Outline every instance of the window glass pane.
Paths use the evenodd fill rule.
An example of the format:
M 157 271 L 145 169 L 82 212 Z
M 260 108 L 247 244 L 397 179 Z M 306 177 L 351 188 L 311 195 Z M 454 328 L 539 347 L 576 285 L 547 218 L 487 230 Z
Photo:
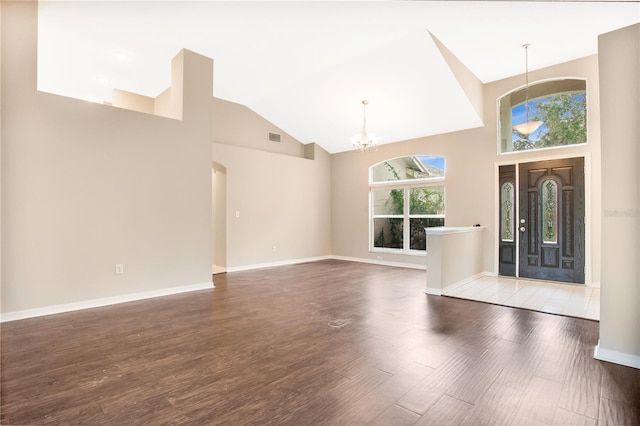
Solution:
M 392 189 L 390 190 L 382 190 L 372 191 L 373 201 L 373 207 L 374 215 L 404 215 L 404 191 L 401 189 Z
M 428 187 L 410 189 L 410 203 L 409 207 L 411 215 L 420 214 L 445 214 L 444 191 L 444 186 L 430 186 Z
M 543 243 L 557 244 L 557 183 L 550 179 L 543 181 L 541 188 L 542 192 L 542 225 Z
M 390 248 L 403 249 L 403 218 L 374 218 L 373 225 L 374 247 L 379 248 Z
M 510 242 L 514 241 L 515 204 L 515 192 L 513 183 L 509 182 L 505 182 L 502 186 L 501 191 L 501 240 L 504 241 Z
M 444 218 L 410 218 L 410 250 L 426 250 L 426 235 L 425 228 L 431 227 L 444 226 Z
M 513 129 L 512 140 L 514 151 L 586 143 L 586 96 L 584 91 L 579 93 L 570 93 L 551 96 L 529 102 L 529 121 L 539 121 L 543 123 L 538 129 L 529 135 L 524 135 Z M 525 104 L 521 104 L 512 108 L 512 126 L 526 123 L 525 110 Z
M 529 86 L 528 103 L 526 87 L 513 92 L 500 99 L 500 129 L 501 153 L 527 150 L 587 143 L 586 84 L 585 80 L 567 79 L 534 84 Z M 540 126 L 530 134 L 521 133 L 514 127 L 528 122 L 541 122 Z
M 397 181 L 419 179 L 442 178 L 445 174 L 445 162 L 443 157 L 439 157 L 422 155 L 417 156 L 401 157 L 387 160 L 372 167 L 372 182 L 378 182 Z

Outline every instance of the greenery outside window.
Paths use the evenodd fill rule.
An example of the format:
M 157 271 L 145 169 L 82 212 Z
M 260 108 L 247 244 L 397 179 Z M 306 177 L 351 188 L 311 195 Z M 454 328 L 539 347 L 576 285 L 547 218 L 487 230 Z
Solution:
M 445 226 L 445 214 L 444 158 L 429 156 L 412 156 L 387 160 L 371 167 L 370 195 L 371 199 L 371 251 L 385 251 L 409 253 L 424 253 L 426 249 L 425 227 Z
M 513 129 L 513 127 L 526 121 L 525 112 L 526 89 L 522 88 L 512 92 L 499 99 L 500 121 L 500 154 L 573 145 L 587 143 L 587 112 L 586 81 L 578 79 L 563 79 L 538 83 L 529 85 L 529 112 L 528 116 L 530 121 L 539 121 L 543 123 L 538 129 L 529 135 L 524 135 Z

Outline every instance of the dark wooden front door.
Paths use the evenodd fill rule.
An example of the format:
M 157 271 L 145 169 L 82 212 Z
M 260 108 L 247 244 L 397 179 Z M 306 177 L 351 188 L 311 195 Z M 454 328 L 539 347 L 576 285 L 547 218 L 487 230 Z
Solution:
M 519 276 L 523 277 L 577 283 L 585 283 L 585 221 L 584 158 L 567 159 L 535 162 L 519 165 L 519 210 L 518 229 L 520 242 L 519 247 Z

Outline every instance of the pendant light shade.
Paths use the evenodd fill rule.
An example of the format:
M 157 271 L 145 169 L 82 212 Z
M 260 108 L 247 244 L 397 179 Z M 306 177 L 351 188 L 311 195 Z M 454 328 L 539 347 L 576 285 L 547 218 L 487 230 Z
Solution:
M 536 131 L 543 123 L 542 121 L 529 121 L 529 89 L 528 66 L 528 50 L 529 44 L 525 44 L 522 46 L 525 50 L 525 78 L 526 82 L 525 89 L 525 123 L 513 126 L 513 130 L 525 136 L 529 135 Z
M 521 134 L 526 136 L 531 134 L 537 130 L 543 123 L 544 122 L 539 121 L 527 121 L 527 122 L 514 126 L 513 127 L 514 130 Z

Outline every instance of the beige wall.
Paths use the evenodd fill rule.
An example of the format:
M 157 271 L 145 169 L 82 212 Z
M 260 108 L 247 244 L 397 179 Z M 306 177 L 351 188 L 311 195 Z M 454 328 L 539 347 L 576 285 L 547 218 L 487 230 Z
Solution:
M 599 36 L 599 54 L 602 119 L 602 193 L 603 207 L 602 230 L 602 257 L 603 261 L 602 274 L 600 339 L 596 354 L 597 358 L 640 367 L 640 134 L 640 23 L 629 27 Z
M 330 230 L 330 190 L 331 156 L 316 144 L 304 145 L 273 124 L 245 106 L 213 97 L 211 105 L 213 152 L 212 161 L 225 168 L 226 198 L 226 266 L 229 271 L 258 266 L 326 256 L 331 255 Z M 281 134 L 281 142 L 271 142 L 268 138 L 268 132 Z M 219 241 L 214 241 L 214 246 L 219 247 Z
M 223 144 L 213 144 L 213 161 L 226 167 L 227 197 L 227 267 L 230 269 L 331 255 L 330 232 L 330 181 L 331 163 L 329 154 L 317 146 L 314 160 L 266 152 Z
M 305 158 L 304 145 L 270 122 L 260 116 L 247 107 L 236 103 L 213 97 L 211 105 L 211 113 L 214 130 L 213 141 L 215 143 L 246 147 L 252 149 Z M 270 142 L 268 136 L 269 132 L 281 134 L 281 142 Z
M 2 150 L 2 314 L 10 314 L 67 305 L 211 283 L 211 260 L 230 269 L 330 255 L 330 155 L 314 144 L 304 145 L 244 106 L 212 97 L 213 61 L 184 49 L 171 61 L 172 86 L 154 99 L 116 90 L 113 107 L 37 92 L 36 84 L 37 3 L 2 2 L 2 12 Z M 217 179 L 218 188 L 213 187 L 212 169 L 217 162 L 226 179 Z M 282 135 L 280 143 L 268 142 L 269 131 Z M 114 266 L 124 264 L 124 275 L 115 275 Z M 214 205 L 214 195 L 222 198 Z
M 6 313 L 175 287 L 211 283 L 211 136 L 210 117 L 201 113 L 210 103 L 212 87 L 212 60 L 188 52 L 181 52 L 176 59 L 183 67 L 180 77 L 184 99 L 184 120 L 180 121 L 38 92 L 36 88 L 36 52 L 37 4 L 29 2 L 2 2 L 2 275 L 2 313 Z M 124 263 L 124 275 L 114 275 L 114 265 Z
M 592 245 L 591 255 L 592 283 L 599 283 L 600 265 L 600 211 L 599 164 L 600 160 L 598 72 L 596 56 L 592 56 L 529 73 L 531 81 L 565 77 L 587 78 L 589 144 L 585 146 L 579 146 L 525 153 L 497 155 L 497 99 L 506 93 L 523 85 L 525 76 L 518 76 L 484 85 L 484 127 L 379 146 L 378 151 L 365 153 L 347 152 L 334 155 L 332 170 L 332 254 L 340 256 L 422 265 L 427 264 L 423 256 L 399 255 L 369 252 L 368 217 L 368 170 L 370 166 L 389 158 L 419 154 L 442 156 L 446 158 L 446 226 L 468 226 L 479 224 L 487 227 L 484 242 L 484 271 L 497 272 L 495 262 L 497 251 L 495 235 L 496 207 L 494 173 L 497 163 L 530 161 L 551 156 L 575 156 L 588 154 L 591 165 L 590 181 L 586 183 L 591 195 L 588 230 Z
M 446 210 L 448 226 L 469 226 L 477 223 L 486 224 L 492 221 L 491 212 L 473 207 L 483 203 L 481 196 L 483 192 L 491 191 L 493 170 L 483 170 L 483 163 L 472 160 L 488 155 L 476 141 L 478 130 L 469 130 L 439 136 L 379 146 L 377 151 L 368 153 L 348 152 L 334 155 L 332 169 L 332 242 L 334 255 L 375 260 L 379 257 L 383 261 L 425 265 L 427 260 L 422 256 L 399 255 L 369 252 L 368 219 L 369 212 L 368 199 L 368 170 L 370 166 L 392 157 L 424 154 L 446 157 Z

